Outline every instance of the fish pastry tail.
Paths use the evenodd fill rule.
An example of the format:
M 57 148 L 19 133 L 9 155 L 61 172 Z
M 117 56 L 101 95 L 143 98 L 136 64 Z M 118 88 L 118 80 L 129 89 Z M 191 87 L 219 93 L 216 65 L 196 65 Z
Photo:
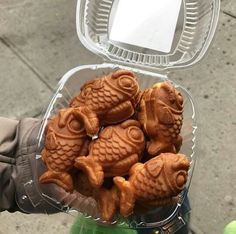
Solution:
M 131 186 L 130 182 L 126 181 L 123 177 L 116 176 L 118 177 L 114 177 L 113 181 L 118 188 L 120 192 L 120 213 L 125 217 L 126 217 L 132 214 L 135 202 L 135 198 L 133 190 Z
M 103 183 L 104 179 L 104 174 L 102 166 L 94 160 L 92 156 L 79 156 L 75 161 L 75 162 L 74 166 L 79 169 L 86 173 L 91 184 L 93 188 L 100 188 Z

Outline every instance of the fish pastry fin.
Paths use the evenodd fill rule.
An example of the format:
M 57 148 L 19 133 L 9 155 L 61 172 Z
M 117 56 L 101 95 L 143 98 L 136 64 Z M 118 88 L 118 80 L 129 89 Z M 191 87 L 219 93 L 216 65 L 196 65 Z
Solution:
M 59 112 L 59 122 L 58 124 L 60 128 L 66 127 L 65 126 L 66 124 L 70 115 L 73 113 L 73 109 L 71 108 L 66 108 L 68 109 L 64 109 Z
M 133 213 L 133 211 L 135 203 L 135 197 L 134 192 L 131 186 L 131 184 L 122 177 L 116 176 L 118 177 L 114 177 L 113 180 L 115 184 L 118 188 L 120 192 L 120 213 L 125 217 L 127 217 Z
M 108 124 L 111 124 L 121 122 L 125 120 L 134 114 L 135 111 L 133 106 L 131 102 L 132 101 L 126 101 L 114 107 L 109 111 L 106 114 L 105 122 Z
M 43 173 L 39 179 L 40 183 L 54 183 L 61 187 L 66 191 L 68 192 L 72 192 L 73 190 L 73 182 L 72 178 L 70 174 L 66 172 L 57 172 L 49 170 L 50 171 L 46 171 L 44 174 Z
M 116 187 L 113 187 L 113 188 L 109 190 L 103 188 L 99 190 L 95 197 L 98 203 L 98 205 L 102 218 L 107 221 L 111 221 L 114 216 L 119 205 L 119 202 L 118 191 Z
M 90 182 L 92 186 L 92 187 L 97 188 L 101 187 L 102 183 L 103 185 L 104 178 L 104 174 L 102 166 L 94 160 L 92 156 L 79 156 L 79 157 L 75 159 L 75 162 L 74 166 L 79 169 L 80 169 L 86 173 Z
M 174 117 L 169 108 L 165 107 L 163 108 L 161 108 L 158 114 L 160 122 L 167 125 L 174 124 L 175 120 Z
M 97 135 L 99 130 L 99 120 L 95 112 L 94 112 L 88 108 L 84 106 L 82 107 L 78 107 L 73 110 L 74 115 L 80 120 L 82 120 L 84 124 L 87 134 L 88 135 L 92 137 L 93 136 Z
M 108 177 L 116 175 L 124 175 L 128 174 L 129 170 L 132 166 L 133 165 L 139 161 L 139 157 L 138 154 L 133 154 L 127 157 L 122 160 L 119 161 L 110 168 L 108 168 L 108 172 L 105 172 L 105 175 Z
M 158 141 L 151 141 L 147 143 L 147 150 L 149 154 L 149 155 L 154 156 L 156 156 L 160 154 L 161 153 L 167 152 L 176 153 L 176 151 L 174 145 L 169 143 L 166 144 L 162 142 Z
M 180 149 L 182 144 L 183 139 L 182 136 L 178 135 L 177 139 L 175 143 L 176 154 L 177 153 L 181 150 Z

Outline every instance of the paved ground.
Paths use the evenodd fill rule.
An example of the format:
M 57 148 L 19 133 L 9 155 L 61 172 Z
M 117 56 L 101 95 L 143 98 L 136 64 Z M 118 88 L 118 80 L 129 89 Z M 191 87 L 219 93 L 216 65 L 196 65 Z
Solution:
M 196 103 L 198 105 L 200 134 L 201 138 L 198 145 L 198 163 L 194 175 L 190 195 L 192 207 L 191 225 L 195 233 L 215 234 L 222 233 L 224 225 L 236 217 L 236 172 L 235 168 L 236 162 L 235 152 L 236 130 L 236 103 L 235 99 L 236 91 L 236 81 L 235 77 L 236 65 L 236 2 L 232 0 L 223 0 L 222 5 L 218 30 L 213 44 L 207 56 L 201 63 L 190 69 L 183 71 L 176 71 L 170 74 L 171 78 L 189 89 L 193 95 Z M 39 116 L 52 94 L 58 81 L 67 70 L 82 64 L 91 64 L 101 61 L 85 49 L 78 40 L 75 29 L 75 11 L 76 1 L 58 0 L 43 0 L 39 1 L 21 0 L 0 0 L 0 7 L 0 112 L 1 116 L 15 117 L 20 118 L 26 116 Z M 53 216 L 12 214 L 5 212 L 0 215 L 0 234 L 31 233 L 69 233 L 69 228 L 74 218 L 64 214 L 58 214 Z

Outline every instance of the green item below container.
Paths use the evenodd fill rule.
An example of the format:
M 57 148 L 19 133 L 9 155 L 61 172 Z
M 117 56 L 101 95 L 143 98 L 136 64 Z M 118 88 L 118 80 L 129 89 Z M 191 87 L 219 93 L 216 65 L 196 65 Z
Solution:
M 224 233 L 222 234 L 236 234 L 236 221 L 233 221 L 229 223 L 224 229 Z
M 88 218 L 86 218 L 82 215 L 81 215 L 76 218 L 76 219 L 70 230 L 70 234 L 137 234 L 137 231 L 131 229 L 125 228 L 125 226 L 120 227 L 118 226 L 103 226 L 96 223 L 95 221 Z

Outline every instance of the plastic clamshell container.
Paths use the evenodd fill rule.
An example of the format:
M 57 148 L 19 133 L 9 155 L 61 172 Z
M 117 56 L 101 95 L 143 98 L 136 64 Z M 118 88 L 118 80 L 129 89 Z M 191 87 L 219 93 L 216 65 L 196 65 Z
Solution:
M 97 64 L 93 65 L 81 66 L 73 69 L 66 73 L 59 83 L 59 87 L 52 100 L 47 110 L 39 137 L 39 148 L 37 158 L 37 171 L 39 176 L 44 172 L 46 168 L 40 157 L 40 153 L 44 144 L 44 132 L 47 124 L 47 120 L 56 115 L 61 108 L 67 108 L 72 98 L 78 94 L 78 87 L 81 87 L 86 80 L 91 80 L 91 78 L 96 78 L 109 73 L 118 69 L 132 70 L 138 76 L 138 80 L 141 90 L 151 87 L 153 84 L 167 80 L 166 76 L 154 73 L 119 65 L 109 64 Z M 178 213 L 178 210 L 182 203 L 185 195 L 190 184 L 195 161 L 195 150 L 196 130 L 197 128 L 195 110 L 192 98 L 188 91 L 182 87 L 172 82 L 175 86 L 182 94 L 184 98 L 184 119 L 181 134 L 183 138 L 183 143 L 180 152 L 185 154 L 191 162 L 191 167 L 189 171 L 188 181 L 186 186 L 186 190 L 181 193 L 179 197 L 179 201 L 177 205 L 169 206 L 164 206 L 153 211 L 148 212 L 142 216 L 133 216 L 125 220 L 125 224 L 129 224 L 134 228 L 146 226 L 158 226 L 164 224 Z M 66 193 L 62 196 L 67 197 L 66 200 L 69 200 L 69 204 L 61 203 L 61 210 L 73 209 L 81 212 L 96 219 L 100 219 L 98 214 L 95 200 L 81 196 L 78 197 L 77 191 L 73 194 Z M 52 196 L 48 191 L 51 191 L 51 184 L 38 184 L 43 196 L 50 202 L 50 197 L 53 204 L 56 198 L 59 205 L 60 195 L 58 198 Z M 115 217 L 117 218 L 113 221 L 121 225 L 124 221 L 121 217 Z M 74 199 L 79 199 L 79 204 Z M 105 221 L 101 220 L 99 221 L 106 223 Z M 155 220 L 152 219 L 154 214 Z
M 155 83 L 168 80 L 165 70 L 181 67 L 189 66 L 200 60 L 206 52 L 211 42 L 216 28 L 219 11 L 219 0 L 181 0 L 177 14 L 176 21 L 171 20 L 175 25 L 172 29 L 172 38 L 168 37 L 171 42 L 171 46 L 165 48 L 161 51 L 152 49 L 155 47 L 154 43 L 150 47 L 148 39 L 142 44 L 152 48 L 146 48 L 139 46 L 142 42 L 135 43 L 135 45 L 129 44 L 134 38 L 121 38 L 122 42 L 116 40 L 116 35 L 112 31 L 113 23 L 119 15 L 117 11 L 119 4 L 125 1 L 111 0 L 79 0 L 77 4 L 77 29 L 78 35 L 82 43 L 90 50 L 108 60 L 102 64 L 79 66 L 67 72 L 60 81 L 58 88 L 51 101 L 46 111 L 39 135 L 38 151 L 36 157 L 36 173 L 34 182 L 42 195 L 42 199 L 64 211 L 78 211 L 103 223 L 107 223 L 100 219 L 95 200 L 90 197 L 85 197 L 75 192 L 71 194 L 64 192 L 59 189 L 57 193 L 52 191 L 58 189 L 56 185 L 48 184 L 40 184 L 37 179 L 47 169 L 41 158 L 41 151 L 44 146 L 44 134 L 48 119 L 56 115 L 61 108 L 67 108 L 72 98 L 79 93 L 80 88 L 85 82 L 109 73 L 118 69 L 123 69 L 132 70 L 137 76 L 141 90 L 149 88 Z M 133 215 L 125 219 L 119 216 L 115 217 L 113 224 L 124 225 L 133 228 L 153 227 L 162 228 L 176 218 L 180 221 L 181 217 L 179 211 L 190 185 L 196 157 L 195 145 L 196 143 L 196 131 L 197 127 L 195 109 L 194 103 L 190 94 L 186 89 L 171 81 L 174 85 L 182 94 L 184 98 L 184 111 L 183 115 L 184 119 L 182 129 L 180 134 L 183 138 L 183 143 L 180 152 L 186 155 L 189 159 L 191 163 L 186 189 L 179 196 L 179 201 L 176 205 L 164 206 L 150 211 L 142 215 Z M 129 10 L 135 12 L 135 6 Z M 148 20 L 148 14 L 143 18 Z M 143 32 L 138 27 L 138 33 Z M 149 3 L 149 0 L 140 2 Z M 165 34 L 166 38 L 171 35 Z M 109 36 L 113 37 L 112 41 Z M 155 23 L 155 20 L 150 26 Z

